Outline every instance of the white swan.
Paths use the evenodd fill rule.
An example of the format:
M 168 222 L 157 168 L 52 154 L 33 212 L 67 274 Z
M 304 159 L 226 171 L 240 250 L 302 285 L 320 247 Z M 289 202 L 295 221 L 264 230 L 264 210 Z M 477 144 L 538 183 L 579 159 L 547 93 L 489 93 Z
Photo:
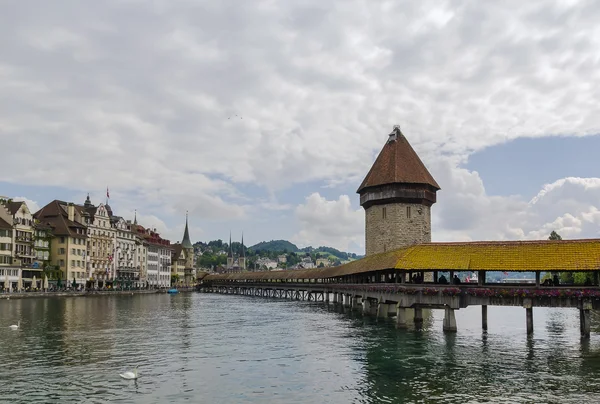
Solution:
M 20 319 L 17 324 L 18 325 L 11 325 L 8 327 L 12 330 L 17 330 L 20 326 Z
M 119 376 L 125 379 L 137 379 L 138 377 L 137 366 L 136 366 L 133 371 L 134 372 L 128 371 L 122 374 Z

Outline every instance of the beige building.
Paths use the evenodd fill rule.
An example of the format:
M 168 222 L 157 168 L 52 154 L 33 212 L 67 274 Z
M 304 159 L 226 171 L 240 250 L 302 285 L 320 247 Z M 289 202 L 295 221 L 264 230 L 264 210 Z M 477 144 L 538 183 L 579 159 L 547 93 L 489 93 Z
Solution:
M 318 267 L 327 267 L 331 266 L 331 262 L 330 262 L 329 258 L 317 258 L 315 262 L 315 265 Z
M 399 126 L 395 126 L 382 150 L 358 190 L 361 205 L 365 210 L 366 256 L 421 243 L 431 242 L 431 207 L 436 201 L 436 193 L 440 188 L 400 130 Z
M 81 211 L 72 203 L 54 200 L 36 212 L 34 216 L 39 225 L 51 232 L 53 236 L 49 250 L 50 263 L 60 270 L 60 277 L 62 285 L 71 287 L 74 279 L 77 286 L 85 286 L 88 277 L 86 269 L 87 243 L 87 231 Z
M 116 236 L 117 232 L 111 223 L 112 211 L 110 206 L 101 203 L 95 207 L 91 202 L 88 196 L 83 206 L 79 205 L 77 207 L 84 219 L 87 229 L 87 245 L 88 255 L 86 259 L 87 276 L 98 288 L 112 284 L 116 276 L 115 254 L 116 250 Z
M 21 277 L 20 261 L 14 259 L 13 251 L 14 247 L 12 216 L 6 206 L 9 198 L 0 198 L 0 290 L 5 290 L 10 291 L 15 290 Z

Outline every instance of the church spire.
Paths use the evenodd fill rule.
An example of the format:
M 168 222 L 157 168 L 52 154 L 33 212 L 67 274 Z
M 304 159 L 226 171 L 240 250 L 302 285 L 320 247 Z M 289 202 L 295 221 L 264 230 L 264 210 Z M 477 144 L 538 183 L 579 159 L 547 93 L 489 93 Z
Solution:
M 132 224 L 137 225 L 137 210 L 135 210 L 134 213 L 134 223 Z
M 242 258 L 245 258 L 245 253 L 244 244 L 243 233 L 242 231 L 241 244 L 241 252 Z
M 230 231 L 229 248 L 229 258 L 233 258 L 233 254 L 231 238 L 231 231 Z
M 188 227 L 188 213 L 186 210 L 186 221 L 183 239 L 182 242 L 183 249 L 184 248 L 189 249 L 193 248 L 193 246 L 190 240 L 189 232 Z

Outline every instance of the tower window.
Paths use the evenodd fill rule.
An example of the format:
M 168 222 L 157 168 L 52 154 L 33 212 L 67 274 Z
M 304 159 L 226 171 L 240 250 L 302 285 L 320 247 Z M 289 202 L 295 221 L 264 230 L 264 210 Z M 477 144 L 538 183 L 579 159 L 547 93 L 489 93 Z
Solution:
M 411 208 L 409 205 L 406 209 L 407 213 L 407 218 L 410 219 L 411 217 Z
M 382 210 L 382 218 L 385 219 L 386 219 L 387 215 L 387 212 L 386 207 L 383 207 Z

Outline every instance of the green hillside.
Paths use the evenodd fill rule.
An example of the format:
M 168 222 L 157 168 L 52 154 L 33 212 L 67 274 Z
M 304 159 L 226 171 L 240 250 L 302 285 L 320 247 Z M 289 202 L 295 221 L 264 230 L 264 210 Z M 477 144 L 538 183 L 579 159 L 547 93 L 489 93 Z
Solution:
M 279 252 L 295 252 L 299 251 L 298 247 L 292 243 L 286 240 L 272 240 L 270 241 L 264 241 L 250 247 L 248 248 L 254 251 Z

